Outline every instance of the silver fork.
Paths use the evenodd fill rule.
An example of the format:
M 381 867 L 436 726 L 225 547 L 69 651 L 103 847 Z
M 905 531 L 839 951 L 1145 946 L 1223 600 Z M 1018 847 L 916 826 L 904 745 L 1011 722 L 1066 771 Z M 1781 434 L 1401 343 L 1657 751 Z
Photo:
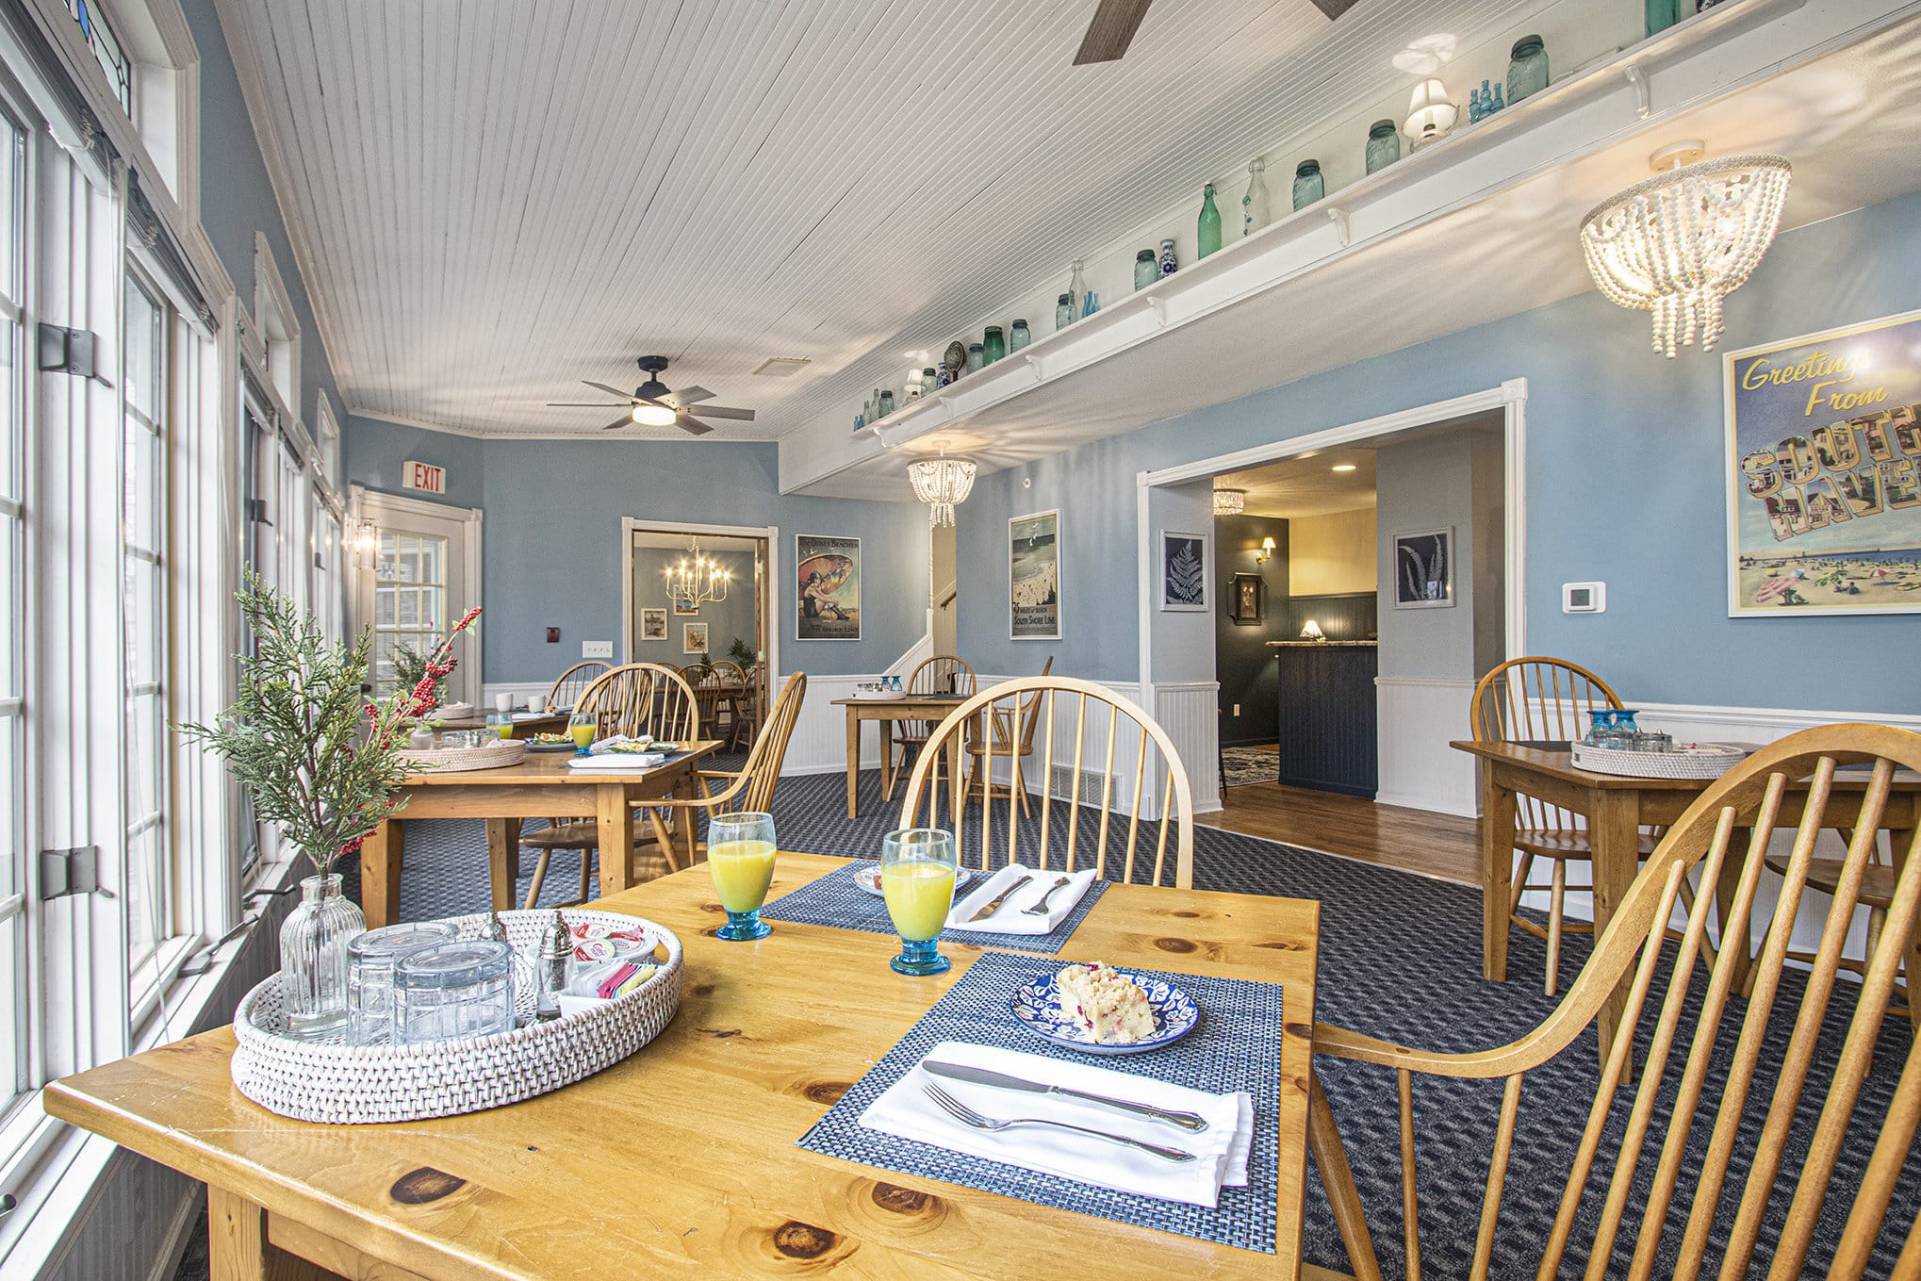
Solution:
M 1019 1118 L 1001 1119 L 991 1118 L 974 1111 L 931 1082 L 922 1081 L 922 1089 L 941 1109 L 965 1125 L 988 1132 L 996 1132 L 1023 1125 L 1052 1127 L 1121 1144 L 1172 1162 L 1188 1162 L 1196 1159 L 1195 1154 L 1181 1149 L 1145 1142 L 1129 1137 L 1044 1118 Z
M 1062 876 L 1056 879 L 1039 901 L 1035 904 L 1023 909 L 1023 914 L 1028 914 L 1046 916 L 1051 899 L 1057 891 L 1070 883 L 1071 878 L 1067 876 Z

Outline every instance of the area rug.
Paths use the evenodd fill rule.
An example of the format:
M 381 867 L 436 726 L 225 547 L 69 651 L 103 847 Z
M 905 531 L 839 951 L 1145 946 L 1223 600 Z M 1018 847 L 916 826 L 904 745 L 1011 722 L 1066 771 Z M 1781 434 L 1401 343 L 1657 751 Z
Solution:
M 1195 831 L 1197 888 L 1317 899 L 1324 907 L 1317 1018 L 1422 1048 L 1456 1052 L 1500 1046 L 1538 1025 L 1553 1007 L 1538 983 L 1545 963 L 1543 943 L 1518 930 L 1511 933 L 1508 983 L 1488 984 L 1480 976 L 1481 927 L 1479 890 L 1243 835 L 1199 826 Z M 1530 1275 L 1555 1214 L 1598 1074 L 1592 1031 L 1528 1077 L 1492 1267 L 1496 1277 Z M 1419 1079 L 1415 1090 L 1425 1272 L 1439 1278 L 1468 1274 L 1499 1104 L 1500 1084 Z M 1392 1072 L 1324 1059 L 1318 1061 L 1388 1277 L 1404 1276 L 1396 1088 Z M 783 779 L 774 810 L 783 848 L 871 858 L 898 817 L 871 772 L 862 779 L 863 817 L 847 820 L 843 776 L 836 774 Z M 479 910 L 487 903 L 484 833 L 479 822 L 423 822 L 410 827 L 401 898 L 402 918 L 415 919 Z M 1869 1275 L 1891 1276 L 1901 1239 L 1921 1203 L 1921 1155 L 1910 1155 Z M 1884 1115 L 1910 1041 L 1905 1022 L 1887 1021 L 1864 1094 L 1864 1112 Z M 1305 1255 L 1310 1262 L 1347 1271 L 1346 1258 L 1317 1176 L 1311 1174 L 1306 1199 Z M 1823 1275 L 1852 1195 L 1831 1198 L 1819 1221 L 1806 1275 Z M 1852 1009 L 1853 986 L 1843 983 L 1826 1020 L 1819 1061 L 1832 1063 Z M 1836 1187 L 1857 1187 L 1875 1136 L 1858 1125 L 1845 1145 Z M 1603 1191 L 1598 1177 L 1584 1201 L 1564 1272 L 1578 1275 Z M 1753 1099 L 1765 1100 L 1788 1037 L 1787 1018 L 1778 1014 Z M 559 901 L 575 892 L 577 866 L 565 852 L 556 855 L 542 901 Z M 1807 1149 L 1820 1099 L 1807 1100 L 1786 1144 L 1790 1172 Z M 1745 1171 L 1759 1134 L 1756 1102 L 1738 1145 L 1732 1180 Z M 1708 1096 L 1714 1099 L 1739 1028 L 1724 1026 Z M 1564 988 L 1587 955 L 1588 939 L 1564 939 Z M 1598 1170 L 1610 1171 L 1624 1115 L 1604 1139 Z M 1654 1275 L 1669 1275 L 1679 1233 L 1670 1229 Z M 1724 1206 L 1709 1255 L 1717 1259 L 1734 1213 Z M 1764 1273 L 1775 1235 L 1766 1228 L 1753 1270 Z M 1609 1271 L 1625 1271 L 1633 1240 L 1628 1234 Z M 1651 1155 L 1643 1160 L 1641 1189 L 1652 1174 Z M 1637 1225 L 1640 1190 L 1625 1221 Z
M 1231 786 L 1276 782 L 1278 778 L 1278 745 L 1260 745 L 1256 746 L 1230 746 L 1221 749 L 1221 765 L 1225 786 Z

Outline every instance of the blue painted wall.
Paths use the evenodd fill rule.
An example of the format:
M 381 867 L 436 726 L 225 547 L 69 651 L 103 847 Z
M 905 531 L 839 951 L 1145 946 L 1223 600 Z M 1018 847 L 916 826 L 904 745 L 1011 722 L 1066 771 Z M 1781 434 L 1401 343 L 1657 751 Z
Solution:
M 929 550 L 926 511 L 919 504 L 783 496 L 779 494 L 776 445 L 474 439 L 350 417 L 345 427 L 345 471 L 349 482 L 397 493 L 400 463 L 410 458 L 450 467 L 449 503 L 483 508 L 483 588 L 488 628 L 483 679 L 497 682 L 546 681 L 579 655 L 580 640 L 619 640 L 621 633 L 621 518 L 779 527 L 776 569 L 781 576 L 780 659 L 782 670 L 828 675 L 871 674 L 886 668 L 925 632 Z M 857 642 L 796 640 L 794 610 L 795 534 L 851 535 L 863 539 L 863 638 Z M 563 629 L 559 645 L 544 643 L 548 625 Z
M 1007 640 L 1005 522 L 1014 513 L 1061 507 L 1065 566 L 1059 672 L 1122 681 L 1138 678 L 1134 473 L 1313 432 L 1527 378 L 1526 600 L 1529 649 L 1590 663 L 1634 700 L 1859 712 L 1921 712 L 1921 687 L 1895 675 L 1921 639 L 1921 622 L 1911 616 L 1731 620 L 1727 617 L 1722 360 L 1689 348 L 1671 362 L 1648 350 L 1648 319 L 1589 293 L 1505 320 L 1361 362 L 982 479 L 959 516 L 960 649 L 981 671 L 1018 672 L 1037 664 L 1041 643 Z M 1920 307 L 1914 265 L 1921 260 L 1921 196 L 1910 196 L 1781 236 L 1752 280 L 1731 299 L 1723 351 Z M 1608 611 L 1587 617 L 1560 613 L 1559 584 L 1591 578 L 1608 582 Z

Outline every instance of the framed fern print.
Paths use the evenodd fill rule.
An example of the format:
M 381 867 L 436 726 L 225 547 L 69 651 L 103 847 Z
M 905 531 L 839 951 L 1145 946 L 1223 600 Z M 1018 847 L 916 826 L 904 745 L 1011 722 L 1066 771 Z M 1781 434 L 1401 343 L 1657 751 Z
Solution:
M 1161 610 L 1168 612 L 1206 612 L 1209 608 L 1207 593 L 1209 574 L 1207 536 L 1203 534 L 1164 530 L 1161 534 Z

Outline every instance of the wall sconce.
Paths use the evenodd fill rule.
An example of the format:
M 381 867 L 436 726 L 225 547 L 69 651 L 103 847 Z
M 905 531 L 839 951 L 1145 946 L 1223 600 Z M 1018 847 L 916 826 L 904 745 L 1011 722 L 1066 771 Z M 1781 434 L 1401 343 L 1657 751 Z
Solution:
M 1310 619 L 1305 622 L 1300 635 L 1300 639 L 1314 641 L 1323 641 L 1327 639 L 1321 628 L 1315 620 Z
M 1264 536 L 1261 542 L 1260 550 L 1256 558 L 1257 565 L 1264 565 L 1273 555 L 1276 550 L 1276 542 L 1272 536 Z
M 353 530 L 348 540 L 348 549 L 362 566 L 372 566 L 379 549 L 379 528 L 373 520 L 361 519 L 355 523 Z

